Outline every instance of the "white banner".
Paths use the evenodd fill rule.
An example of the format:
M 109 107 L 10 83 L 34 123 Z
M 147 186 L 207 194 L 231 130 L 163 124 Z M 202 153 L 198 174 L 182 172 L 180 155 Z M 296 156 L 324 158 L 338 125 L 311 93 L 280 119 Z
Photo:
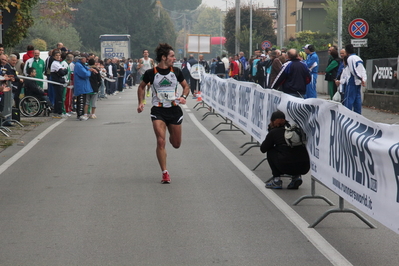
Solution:
M 262 142 L 267 134 L 267 127 L 272 113 L 278 109 L 284 112 L 291 123 L 296 123 L 303 128 L 308 137 L 307 147 L 311 161 L 311 174 L 326 186 L 362 211 L 388 227 L 399 234 L 399 125 L 391 125 L 373 122 L 358 114 L 351 111 L 338 103 L 319 99 L 300 99 L 275 90 L 265 89 L 253 83 L 221 79 L 214 75 L 205 74 L 201 87 L 203 100 L 221 115 L 232 120 L 235 124 L 255 138 L 258 142 Z

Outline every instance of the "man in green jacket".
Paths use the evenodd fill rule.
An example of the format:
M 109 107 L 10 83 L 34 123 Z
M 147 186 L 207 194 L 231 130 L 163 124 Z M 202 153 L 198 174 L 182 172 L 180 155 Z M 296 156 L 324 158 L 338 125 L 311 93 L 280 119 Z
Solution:
M 45 62 L 40 57 L 40 51 L 38 50 L 34 50 L 34 57 L 31 58 L 26 61 L 24 68 L 24 75 L 28 77 L 27 70 L 28 69 L 32 67 L 36 69 L 36 78 L 41 79 L 43 79 L 44 75 L 45 67 Z M 43 87 L 43 82 L 37 81 L 36 82 L 42 89 Z

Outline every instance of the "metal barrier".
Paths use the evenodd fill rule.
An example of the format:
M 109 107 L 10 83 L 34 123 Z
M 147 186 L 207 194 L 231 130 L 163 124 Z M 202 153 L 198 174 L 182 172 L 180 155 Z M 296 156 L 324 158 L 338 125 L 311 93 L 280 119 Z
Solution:
M 7 127 L 3 125 L 6 123 L 15 123 L 22 127 L 24 127 L 21 123 L 17 121 L 12 119 L 12 115 L 13 97 L 12 91 L 7 91 L 3 92 L 3 97 L 2 102 L 3 100 L 4 105 L 3 109 L 0 114 L 0 133 L 1 133 L 7 137 L 9 137 L 10 136 L 6 133 L 12 131 Z M 11 89 L 12 87 L 9 81 L 8 85 Z

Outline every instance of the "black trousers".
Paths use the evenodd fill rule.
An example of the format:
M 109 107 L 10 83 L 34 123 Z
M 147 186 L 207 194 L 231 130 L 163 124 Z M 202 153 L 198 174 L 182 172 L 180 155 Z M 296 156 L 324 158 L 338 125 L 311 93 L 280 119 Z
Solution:
M 54 113 L 58 114 L 62 114 L 63 108 L 63 93 L 64 87 L 62 86 L 53 84 L 55 104 L 54 105 Z
M 76 97 L 76 108 L 77 118 L 78 118 L 83 115 L 84 115 L 84 108 L 86 101 L 86 94 L 82 94 Z
M 267 159 L 272 172 L 273 177 L 278 177 L 284 174 L 291 175 L 302 175 L 307 173 L 310 169 L 310 165 L 309 158 L 307 154 L 306 149 L 301 153 L 296 162 L 292 160 L 285 160 L 280 158 L 282 157 L 278 155 L 278 151 L 276 149 L 272 149 L 267 152 Z

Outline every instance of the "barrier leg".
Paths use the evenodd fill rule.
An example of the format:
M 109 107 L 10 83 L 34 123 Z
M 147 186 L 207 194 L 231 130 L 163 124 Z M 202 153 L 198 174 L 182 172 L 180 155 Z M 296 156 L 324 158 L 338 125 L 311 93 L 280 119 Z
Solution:
M 251 149 L 251 148 L 260 147 L 260 143 L 258 141 L 256 144 L 249 147 L 239 155 L 243 156 L 241 155 L 243 155 Z
M 216 129 L 219 125 L 228 124 L 230 124 L 226 121 L 228 121 L 228 119 L 223 117 L 221 118 L 225 121 L 223 122 L 221 122 L 215 126 L 210 130 L 212 130 Z
M 11 120 L 8 122 L 12 122 L 15 123 L 21 127 L 23 127 L 25 126 L 18 121 L 16 120 Z
M 263 158 L 252 170 L 253 171 L 255 171 L 263 162 L 267 160 L 267 158 Z M 268 181 L 270 181 L 269 179 Z
M 0 127 L 0 134 L 1 132 L 4 136 L 9 137 L 10 137 L 4 130 L 5 128 L 4 127 Z
M 219 114 L 215 113 L 214 109 L 212 108 L 209 109 L 212 110 L 204 114 L 202 120 L 203 120 L 210 115 L 214 115 L 218 117 L 221 116 Z
M 242 148 L 247 145 L 251 144 L 255 144 L 259 143 L 256 141 L 255 143 L 253 136 L 251 136 L 251 138 L 250 142 L 247 142 L 245 143 L 241 146 L 239 147 Z
M 292 204 L 295 205 L 299 204 L 302 200 L 307 199 L 321 199 L 327 202 L 330 206 L 334 206 L 334 203 L 332 202 L 324 196 L 320 195 L 316 195 L 315 193 L 315 189 L 316 183 L 315 179 L 312 176 L 311 181 L 311 195 L 306 195 L 301 197 Z
M 216 134 L 218 134 L 223 131 L 239 131 L 243 133 L 245 136 L 245 132 L 237 127 L 238 126 L 233 125 L 233 122 L 231 120 L 227 119 L 226 118 L 226 122 L 228 120 L 231 122 L 226 124 L 230 125 L 229 129 L 223 129 L 219 130 Z
M 210 107 L 203 101 L 199 102 L 192 108 L 195 109 L 199 104 L 203 105 L 201 106 L 197 109 L 197 111 L 201 109 L 207 109 Z
M 326 212 L 312 224 L 308 226 L 310 227 L 308 228 L 313 228 L 331 213 L 351 213 L 355 215 L 362 221 L 371 228 L 376 228 L 376 226 L 374 225 L 359 213 L 356 211 L 352 209 L 344 208 L 344 199 L 341 197 L 339 197 L 339 208 L 333 209 L 331 209 Z

